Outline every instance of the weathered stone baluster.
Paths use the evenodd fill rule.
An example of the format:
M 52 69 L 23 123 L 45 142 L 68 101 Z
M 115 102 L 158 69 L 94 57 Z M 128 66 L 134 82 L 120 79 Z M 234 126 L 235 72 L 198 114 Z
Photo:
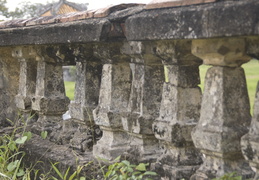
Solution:
M 128 108 L 128 112 L 126 116 L 124 116 L 123 121 L 124 129 L 129 132 L 130 140 L 130 154 L 135 156 L 131 158 L 140 161 L 145 161 L 154 162 L 159 156 L 161 152 L 158 141 L 155 137 L 152 128 L 152 124 L 156 117 L 158 117 L 159 110 L 162 94 L 162 85 L 164 78 L 164 72 L 162 64 L 159 58 L 152 55 L 152 51 L 153 47 L 149 45 L 145 46 L 142 42 L 130 42 L 129 44 L 125 44 L 123 49 L 124 53 L 131 56 L 131 63 L 130 65 L 132 73 L 132 82 L 130 98 Z
M 254 180 L 258 180 L 259 178 L 259 127 L 259 82 L 258 80 L 256 91 L 254 105 L 253 110 L 253 115 L 252 120 L 249 131 L 246 135 L 243 136 L 241 140 L 241 144 L 242 152 L 246 160 L 249 161 L 250 166 L 256 174 L 255 173 Z M 251 56 L 256 58 L 257 60 L 259 57 L 259 50 L 258 52 L 259 46 L 259 39 L 252 37 L 254 38 L 247 39 L 247 53 Z
M 127 135 L 123 130 L 121 120 L 122 115 L 126 110 L 128 103 L 129 96 L 130 92 L 131 80 L 131 71 L 129 66 L 129 62 L 125 61 L 120 54 L 121 43 L 110 43 L 96 46 L 96 50 L 95 54 L 103 61 L 104 65 L 103 65 L 101 82 L 100 89 L 99 99 L 99 103 L 97 107 L 93 112 L 94 118 L 95 123 L 100 126 L 103 132 L 102 138 L 94 145 L 93 152 L 94 156 L 103 158 L 108 159 L 114 159 L 128 150 Z
M 252 59 L 245 54 L 245 43 L 243 39 L 228 39 L 203 40 L 193 40 L 192 49 L 193 54 L 203 59 L 204 64 L 213 65 L 207 72 L 205 80 L 205 85 L 201 108 L 201 116 L 197 126 L 193 130 L 192 136 L 195 146 L 200 150 L 204 157 L 204 161 L 200 168 L 196 172 L 191 179 L 210 179 L 221 176 L 226 173 L 236 172 L 246 178 L 250 178 L 253 174 L 249 166 L 245 161 L 241 152 L 240 140 L 243 135 L 248 132 L 248 127 L 251 121 L 249 101 L 244 70 L 239 65 Z
M 72 147 L 79 149 L 84 151 L 92 145 L 96 139 L 100 138 L 101 132 L 95 132 L 100 128 L 95 126 L 93 117 L 92 112 L 97 106 L 99 97 L 100 84 L 102 69 L 101 61 L 100 63 L 93 55 L 93 51 L 92 46 L 81 46 L 74 49 L 74 53 L 76 60 L 76 76 L 75 93 L 74 100 L 70 104 L 69 108 L 69 112 L 71 119 L 68 123 L 68 128 L 70 129 L 64 128 L 64 134 L 66 134 L 68 130 L 75 129 L 76 132 L 74 132 L 73 137 L 70 141 Z M 70 126 L 77 126 L 73 127 Z
M 248 160 L 250 165 L 256 174 L 254 178 L 254 180 L 258 180 L 259 178 L 259 158 L 258 160 L 259 154 L 259 147 L 258 143 L 259 143 L 258 139 L 259 135 L 258 131 L 259 129 L 259 83 L 258 81 L 256 92 L 254 108 L 254 114 L 252 120 L 250 129 L 249 133 L 243 136 L 241 142 L 242 150 L 244 157 Z
M 25 120 L 31 120 L 32 112 L 32 104 L 31 102 L 33 95 L 34 97 L 36 86 L 37 64 L 35 51 L 33 48 L 29 47 L 17 47 L 19 48 L 15 48 L 12 52 L 12 56 L 17 59 L 20 63 L 19 87 L 19 89 L 18 93 L 15 98 L 16 105 L 17 107 L 21 112 L 22 118 Z
M 194 146 L 191 136 L 191 132 L 193 128 L 197 123 L 200 116 L 201 95 L 201 91 L 198 85 L 200 83 L 199 72 L 199 66 L 202 61 L 191 54 L 191 41 L 162 41 L 157 44 L 156 52 L 157 56 L 161 58 L 163 62 L 165 70 L 165 81 L 163 87 L 163 93 L 160 111 L 160 115 L 153 124 L 153 130 L 157 139 L 159 139 L 163 147 L 163 155 L 156 161 L 155 168 L 160 172 L 162 176 L 171 179 L 189 179 L 201 163 L 201 158 L 199 153 Z
M 39 118 L 37 124 L 36 130 L 39 131 L 45 130 L 49 132 L 49 133 L 53 131 L 53 136 L 57 136 L 55 134 L 56 129 L 60 128 L 61 125 L 59 124 L 62 119 L 62 114 L 67 111 L 68 107 L 69 101 L 65 94 L 65 89 L 64 85 L 63 76 L 62 64 L 58 63 L 56 59 L 51 55 L 52 50 L 53 52 L 53 47 L 42 47 L 37 49 L 37 53 L 38 55 L 36 59 L 38 61 L 37 70 L 36 91 L 35 95 L 32 100 L 32 109 L 38 112 Z

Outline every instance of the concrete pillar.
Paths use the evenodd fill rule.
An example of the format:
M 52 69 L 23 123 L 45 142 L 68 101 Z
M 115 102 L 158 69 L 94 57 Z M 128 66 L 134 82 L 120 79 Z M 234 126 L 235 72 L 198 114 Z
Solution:
M 122 114 L 125 113 L 128 103 L 130 93 L 131 79 L 131 72 L 130 68 L 129 63 L 123 60 L 123 56 L 122 58 L 120 52 L 121 43 L 110 43 L 96 46 L 95 55 L 102 59 L 103 63 L 101 82 L 100 88 L 99 101 L 97 108 L 93 112 L 95 124 L 99 125 L 103 133 L 102 137 L 93 148 L 93 153 L 95 157 L 99 157 L 104 158 L 109 160 L 114 159 L 128 150 L 128 137 L 122 127 L 122 121 L 121 123 Z
M 123 119 L 123 128 L 128 132 L 129 136 L 129 142 L 130 146 L 129 155 L 132 160 L 153 162 L 158 158 L 161 153 L 158 141 L 155 137 L 152 131 L 152 124 L 158 115 L 162 94 L 162 85 L 164 77 L 163 71 L 163 67 L 161 61 L 157 58 L 151 57 L 149 52 L 147 52 L 146 46 L 141 42 L 128 42 L 130 43 L 125 43 L 123 49 L 122 47 L 122 52 L 130 56 L 131 60 L 130 66 L 132 74 L 132 83 L 131 90 L 127 112 Z
M 250 60 L 250 57 L 246 56 L 245 51 L 245 43 L 243 39 L 226 39 L 200 40 L 193 40 L 192 49 L 192 53 L 202 59 L 204 63 L 214 66 L 208 70 L 206 75 L 205 82 L 204 92 L 202 100 L 200 120 L 192 133 L 192 137 L 196 148 L 200 150 L 203 155 L 203 163 L 201 166 L 191 178 L 192 179 L 210 179 L 221 176 L 227 173 L 235 172 L 244 177 L 242 178 L 248 178 L 252 177 L 253 173 L 251 169 L 242 156 L 240 142 L 242 136 L 248 132 L 248 128 L 251 120 L 249 100 L 248 95 L 245 76 L 243 68 L 240 67 L 241 64 Z
M 153 131 L 156 137 L 160 142 L 163 149 L 163 153 L 152 166 L 161 173 L 162 177 L 168 179 L 189 179 L 201 163 L 201 158 L 199 153 L 194 146 L 191 137 L 191 131 L 197 123 L 200 115 L 201 95 L 201 91 L 198 86 L 200 82 L 199 73 L 199 65 L 201 64 L 201 60 L 191 54 L 191 41 L 162 41 L 157 43 L 155 54 L 160 57 L 163 63 L 165 71 L 165 77 L 163 87 L 162 99 L 160 109 L 159 117 L 153 122 Z
M 19 88 L 18 93 L 15 98 L 15 102 L 18 109 L 19 109 L 22 116 L 21 118 L 29 124 L 35 118 L 31 117 L 34 115 L 32 111 L 32 101 L 31 103 L 32 98 L 35 94 L 36 84 L 37 66 L 35 50 L 33 48 L 29 47 L 16 47 L 12 52 L 12 56 L 18 60 L 20 64 L 19 86 Z
M 48 47 L 41 47 L 37 49 L 37 71 L 36 90 L 35 95 L 32 99 L 32 109 L 38 112 L 39 118 L 37 122 L 37 126 L 35 128 L 36 131 L 48 131 L 49 133 L 57 131 L 57 129 L 61 128 L 61 124 L 62 116 L 68 109 L 69 100 L 65 94 L 65 89 L 64 85 L 63 76 L 62 64 L 57 62 L 57 59 L 53 58 L 54 57 L 49 56 L 49 51 Z

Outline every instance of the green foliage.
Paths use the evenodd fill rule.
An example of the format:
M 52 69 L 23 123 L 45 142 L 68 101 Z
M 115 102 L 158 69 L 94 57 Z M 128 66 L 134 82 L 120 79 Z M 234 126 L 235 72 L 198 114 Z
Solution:
M 235 172 L 231 172 L 233 173 L 228 173 L 218 178 L 214 178 L 213 180 L 242 180 L 242 176 L 237 176 Z
M 78 165 L 76 171 L 75 170 L 72 174 L 70 171 L 70 166 L 63 174 L 61 171 L 57 166 L 59 164 L 58 162 L 54 163 L 51 162 L 51 165 L 53 169 L 58 177 L 58 178 L 53 176 L 49 179 L 57 180 L 61 179 L 62 180 L 86 180 L 86 178 L 82 176 L 80 176 L 80 174 L 83 168 L 89 165 L 91 162 L 87 163 L 89 164 L 83 165 Z
M 129 161 L 125 160 L 120 161 L 120 156 L 114 160 L 108 167 L 108 169 L 106 173 L 104 173 L 104 179 L 107 180 L 107 179 L 112 180 L 140 180 L 144 179 L 149 180 L 148 176 L 154 176 L 158 175 L 156 173 L 151 171 L 147 171 L 147 166 L 149 166 L 149 164 L 139 163 L 141 164 L 135 165 L 131 164 Z
M 21 151 L 20 152 L 20 147 L 27 141 L 32 137 L 30 136 L 32 136 L 30 132 L 22 132 L 22 134 L 17 139 L 15 136 L 16 132 L 16 128 L 13 133 L 10 135 L 6 135 L 0 136 L 0 175 L 1 179 L 10 179 L 14 180 L 25 175 L 26 170 L 23 165 L 22 161 L 25 154 L 25 152 Z
M 41 137 L 42 139 L 46 139 L 48 134 L 48 132 L 46 131 L 42 131 L 41 133 Z

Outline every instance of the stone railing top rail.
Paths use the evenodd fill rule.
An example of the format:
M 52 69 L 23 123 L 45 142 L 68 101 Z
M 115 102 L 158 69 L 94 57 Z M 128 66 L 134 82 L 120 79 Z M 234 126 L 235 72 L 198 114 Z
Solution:
M 101 9 L 80 12 L 54 16 L 33 18 L 24 20 L 13 20 L 0 23 L 0 46 L 39 44 L 79 43 L 104 41 L 116 38 L 125 38 L 132 41 L 143 40 L 176 39 L 194 39 L 239 36 L 255 36 L 259 34 L 259 4 L 259 0 L 232 0 L 228 1 L 210 0 L 154 0 L 147 5 L 141 4 L 122 4 Z

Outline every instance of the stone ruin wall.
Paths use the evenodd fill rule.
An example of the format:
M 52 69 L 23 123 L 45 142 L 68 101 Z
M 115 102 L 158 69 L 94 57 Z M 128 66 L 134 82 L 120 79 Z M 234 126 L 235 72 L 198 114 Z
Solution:
M 211 179 L 230 172 L 236 172 L 246 178 L 259 179 L 259 162 L 258 158 L 259 144 L 259 84 L 257 89 L 253 115 L 251 118 L 249 101 L 244 71 L 241 65 L 248 62 L 253 58 L 259 58 L 259 32 L 258 28 L 259 4 L 258 0 L 214 1 L 210 3 L 176 7 L 159 8 L 159 6 L 130 4 L 125 4 L 95 11 L 88 11 L 72 14 L 2 22 L 0 26 L 0 99 L 0 122 L 3 127 L 7 124 L 6 118 L 15 119 L 18 110 L 25 119 L 33 113 L 37 114 L 28 121 L 28 126 L 35 135 L 45 130 L 49 132 L 49 140 L 57 144 L 58 150 L 52 149 L 53 155 L 47 158 L 61 158 L 68 164 L 72 164 L 71 148 L 80 152 L 81 160 L 97 157 L 113 159 L 123 154 L 134 161 L 151 163 L 151 168 L 159 173 L 160 177 L 171 179 Z M 75 100 L 70 102 L 65 93 L 62 69 L 63 65 L 76 65 L 76 75 Z M 200 88 L 199 66 L 203 64 L 212 66 L 206 73 L 204 93 Z M 34 152 L 49 146 L 47 142 L 39 145 L 39 141 L 35 140 L 26 148 Z M 63 121 L 62 116 L 67 110 L 72 117 Z M 59 152 L 63 147 L 65 156 Z

